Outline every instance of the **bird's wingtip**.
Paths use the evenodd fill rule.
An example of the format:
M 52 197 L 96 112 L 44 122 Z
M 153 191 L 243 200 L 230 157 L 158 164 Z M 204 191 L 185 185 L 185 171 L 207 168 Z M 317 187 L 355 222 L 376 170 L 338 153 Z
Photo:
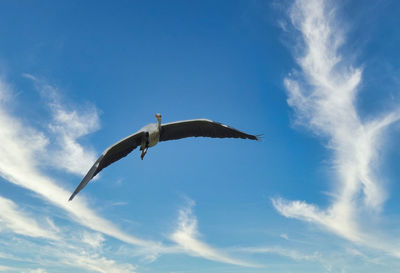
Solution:
M 101 155 L 99 158 L 91 168 L 89 171 L 82 180 L 81 182 L 76 188 L 69 199 L 69 201 L 72 201 L 75 196 L 82 190 L 97 173 L 96 171 L 98 170 L 99 162 L 104 156 L 105 155 Z
M 255 135 L 255 140 L 259 141 L 263 139 L 264 138 L 264 134 L 257 134 L 259 135 Z

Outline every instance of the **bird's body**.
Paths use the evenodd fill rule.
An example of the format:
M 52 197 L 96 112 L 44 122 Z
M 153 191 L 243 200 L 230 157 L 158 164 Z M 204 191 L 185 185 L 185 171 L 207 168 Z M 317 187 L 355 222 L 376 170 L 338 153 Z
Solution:
M 240 138 L 245 139 L 258 140 L 259 138 L 254 135 L 250 135 L 228 126 L 220 123 L 205 119 L 198 119 L 174 122 L 163 124 L 161 124 L 161 114 L 156 114 L 157 123 L 148 124 L 135 133 L 123 139 L 112 145 L 103 152 L 82 180 L 69 199 L 70 202 L 77 193 L 85 187 L 89 181 L 103 169 L 114 162 L 128 155 L 131 151 L 140 146 L 141 154 L 141 159 L 143 159 L 149 148 L 155 146 L 158 142 L 163 141 L 174 140 L 189 137 L 201 137 L 224 138 Z
M 148 137 L 148 147 L 152 147 L 156 145 L 159 141 L 160 133 L 160 131 L 157 125 L 158 124 L 153 123 L 145 126 L 138 131 L 141 131 L 148 132 L 149 136 Z M 147 138 L 143 138 L 143 141 L 145 142 Z M 142 144 L 142 145 L 145 144 L 147 143 L 143 143 Z M 141 150 L 142 148 L 144 146 L 141 146 Z
M 152 147 L 156 145 L 159 142 L 160 132 L 158 129 L 156 124 L 149 124 L 151 125 L 148 131 L 149 133 L 149 140 L 148 147 Z

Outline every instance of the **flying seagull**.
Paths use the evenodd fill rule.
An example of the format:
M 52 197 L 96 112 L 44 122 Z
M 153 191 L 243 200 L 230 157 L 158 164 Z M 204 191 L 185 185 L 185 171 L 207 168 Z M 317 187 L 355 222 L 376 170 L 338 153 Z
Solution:
M 69 199 L 70 202 L 88 183 L 93 177 L 97 175 L 100 171 L 114 162 L 128 155 L 131 151 L 140 146 L 142 161 L 149 148 L 155 146 L 158 142 L 163 141 L 174 140 L 189 137 L 233 138 L 238 138 L 254 140 L 259 140 L 259 136 L 247 134 L 224 124 L 206 119 L 197 119 L 173 122 L 164 124 L 161 124 L 161 114 L 155 114 L 158 123 L 149 124 L 145 126 L 137 132 L 123 139 L 109 147 L 103 152 L 79 184 Z

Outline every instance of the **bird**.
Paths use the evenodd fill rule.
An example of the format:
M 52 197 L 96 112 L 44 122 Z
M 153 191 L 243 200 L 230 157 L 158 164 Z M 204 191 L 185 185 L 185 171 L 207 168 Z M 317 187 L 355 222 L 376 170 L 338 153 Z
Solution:
M 99 157 L 83 178 L 70 197 L 68 201 L 72 201 L 75 196 L 87 185 L 89 181 L 93 178 L 102 170 L 111 164 L 126 156 L 140 145 L 141 157 L 142 161 L 149 148 L 154 146 L 159 142 L 180 139 L 190 137 L 230 138 L 237 138 L 255 140 L 260 140 L 261 135 L 253 135 L 245 133 L 229 126 L 221 123 L 206 119 L 197 119 L 178 121 L 169 123 L 161 124 L 162 115 L 158 113 L 154 115 L 158 123 L 152 123 L 145 126 L 135 133 L 117 142 L 106 149 Z

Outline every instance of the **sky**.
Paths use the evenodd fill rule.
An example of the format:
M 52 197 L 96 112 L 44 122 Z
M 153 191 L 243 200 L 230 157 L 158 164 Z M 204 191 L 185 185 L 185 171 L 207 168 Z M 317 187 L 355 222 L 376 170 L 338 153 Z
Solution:
M 270 273 L 398 272 L 400 268 L 400 203 L 397 197 L 400 192 L 400 149 L 397 144 L 400 133 L 400 24 L 400 1 L 305 0 L 165 1 L 4 1 L 0 5 L 0 272 L 47 273 L 81 272 L 120 273 L 189 273 L 212 272 Z M 149 150 L 143 161 L 138 150 L 106 168 L 69 203 L 68 198 L 97 158 L 107 147 L 150 123 L 155 123 L 154 113 L 162 113 L 163 122 L 200 118 L 215 120 L 251 134 L 263 134 L 262 140 L 188 138 L 160 143 Z

